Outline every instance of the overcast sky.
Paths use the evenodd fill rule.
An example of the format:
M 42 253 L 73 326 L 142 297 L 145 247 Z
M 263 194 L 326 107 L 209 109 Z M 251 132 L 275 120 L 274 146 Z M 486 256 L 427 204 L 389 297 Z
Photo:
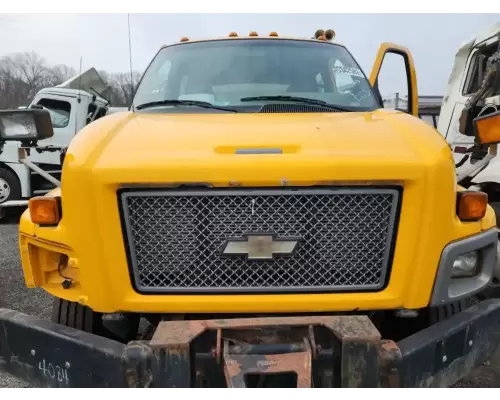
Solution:
M 132 56 L 133 68 L 142 72 L 161 45 L 177 41 L 183 36 L 194 38 L 224 36 L 233 31 L 244 33 L 254 30 L 265 35 L 275 30 L 281 35 L 311 37 L 317 28 L 336 30 L 338 42 L 346 45 L 368 76 L 380 42 L 388 41 L 407 46 L 412 52 L 416 65 L 419 94 L 424 95 L 443 94 L 452 65 L 455 53 L 460 44 L 483 29 L 500 21 L 500 14 L 131 14 Z M 65 63 L 78 69 L 80 57 L 83 57 L 83 68 L 94 67 L 114 72 L 129 71 L 127 23 L 127 14 L 2 14 L 0 18 L 0 55 L 23 51 L 37 51 L 51 64 Z

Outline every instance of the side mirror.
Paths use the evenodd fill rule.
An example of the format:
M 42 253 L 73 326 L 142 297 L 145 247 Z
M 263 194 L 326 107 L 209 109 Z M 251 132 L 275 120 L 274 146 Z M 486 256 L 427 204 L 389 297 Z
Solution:
M 54 133 L 50 114 L 47 110 L 33 109 L 4 110 L 0 111 L 0 141 L 20 141 L 25 142 L 41 140 L 52 137 Z
M 390 90 L 391 93 L 407 94 L 407 99 L 402 99 L 401 104 L 406 103 L 404 110 L 398 107 L 398 103 L 395 108 L 404 111 L 416 117 L 419 117 L 418 108 L 418 96 L 416 74 L 413 59 L 411 54 L 407 48 L 391 43 L 383 43 L 380 47 L 376 56 L 369 79 L 371 85 L 382 100 L 381 92 L 379 88 L 380 73 L 383 65 L 391 64 L 391 60 L 387 62 L 387 55 L 392 55 L 389 58 L 395 61 L 404 62 L 395 68 L 388 67 L 389 72 L 388 79 L 392 86 L 393 82 L 398 75 L 402 73 L 405 75 L 404 82 L 396 82 L 396 83 L 407 87 L 402 90 Z
M 473 120 L 474 130 L 475 136 L 478 144 L 485 145 L 491 145 L 500 143 L 500 111 L 498 111 L 493 113 L 478 117 Z

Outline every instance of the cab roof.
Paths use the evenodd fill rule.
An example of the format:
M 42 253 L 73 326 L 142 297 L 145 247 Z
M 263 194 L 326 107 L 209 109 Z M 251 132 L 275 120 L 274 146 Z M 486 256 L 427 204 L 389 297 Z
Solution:
M 331 44 L 337 45 L 345 47 L 343 44 L 333 41 L 325 39 L 311 38 L 298 37 L 282 36 L 276 36 L 264 35 L 260 36 L 250 35 L 241 36 L 225 36 L 208 38 L 196 39 L 191 39 L 183 36 L 180 41 L 170 44 L 166 44 L 161 47 L 161 49 L 175 45 L 192 43 L 207 42 L 211 41 L 232 40 L 260 40 L 264 39 L 269 40 L 292 40 L 308 42 L 315 42 Z

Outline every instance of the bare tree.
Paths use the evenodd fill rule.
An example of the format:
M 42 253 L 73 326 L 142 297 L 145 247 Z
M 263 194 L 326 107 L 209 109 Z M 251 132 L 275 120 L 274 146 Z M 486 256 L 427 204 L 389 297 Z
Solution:
M 132 72 L 132 82 L 130 73 L 123 73 L 113 74 L 111 77 L 112 91 L 116 93 L 117 100 L 119 100 L 121 104 L 119 105 L 130 105 L 132 100 L 135 89 L 136 88 L 141 76 L 139 72 Z
M 24 53 L 17 53 L 0 58 L 0 108 L 14 108 L 29 104 L 37 92 L 43 88 L 56 86 L 76 75 L 75 69 L 63 64 L 49 66 L 43 57 L 34 52 L 26 52 Z M 126 106 L 130 104 L 135 89 L 141 76 L 140 72 L 133 72 L 131 83 L 130 73 L 109 73 L 105 71 L 98 71 L 108 87 L 106 95 L 112 106 Z
M 12 57 L 5 57 L 0 60 L 0 108 L 6 108 L 17 107 L 23 104 L 26 100 L 30 89 L 28 84 L 23 79 Z
M 11 59 L 13 63 L 13 67 L 20 78 L 28 85 L 29 91 L 28 95 L 33 96 L 41 89 L 49 84 L 48 78 L 50 73 L 45 61 L 41 56 L 34 52 L 28 52 L 24 53 L 19 53 L 14 55 Z
M 76 73 L 75 69 L 63 64 L 59 64 L 61 65 L 57 65 L 50 69 L 49 76 L 50 86 L 55 86 L 60 84 L 68 80 L 77 74 Z

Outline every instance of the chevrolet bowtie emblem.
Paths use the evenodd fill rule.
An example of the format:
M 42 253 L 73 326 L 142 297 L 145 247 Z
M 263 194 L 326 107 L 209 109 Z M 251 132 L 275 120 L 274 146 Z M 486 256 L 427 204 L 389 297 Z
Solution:
M 277 237 L 271 234 L 248 234 L 243 237 L 237 238 L 232 238 L 227 240 L 223 248 L 222 254 L 225 256 L 246 256 L 248 260 L 272 260 L 276 256 L 282 255 L 282 256 L 294 254 L 293 253 L 298 243 L 302 239 L 295 237 Z

